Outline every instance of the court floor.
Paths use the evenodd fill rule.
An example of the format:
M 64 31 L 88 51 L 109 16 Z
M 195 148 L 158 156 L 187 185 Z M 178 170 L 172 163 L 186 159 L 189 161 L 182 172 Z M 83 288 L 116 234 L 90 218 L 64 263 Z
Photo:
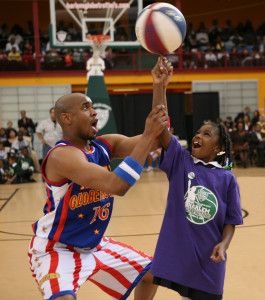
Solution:
M 235 169 L 241 191 L 242 205 L 244 216 L 244 225 L 237 228 L 235 236 L 228 252 L 228 262 L 224 296 L 224 300 L 265 300 L 265 184 L 265 169 L 249 168 L 251 169 Z M 0 262 L 1 270 L 0 274 L 1 300 L 31 300 L 42 299 L 29 270 L 27 254 L 27 248 L 31 233 L 31 225 L 35 219 L 41 216 L 45 197 L 43 185 L 40 181 L 36 183 L 19 185 L 0 185 Z M 152 255 L 155 247 L 162 220 L 166 199 L 168 185 L 166 177 L 160 170 L 147 173 L 144 173 L 141 179 L 135 187 L 129 191 L 125 197 L 116 197 L 113 216 L 106 235 L 129 244 Z M 91 299 L 106 300 L 111 298 L 90 283 L 86 283 L 80 290 L 78 296 L 79 300 L 86 300 Z M 159 288 L 155 300 L 167 300 L 180 299 L 176 293 L 164 288 Z

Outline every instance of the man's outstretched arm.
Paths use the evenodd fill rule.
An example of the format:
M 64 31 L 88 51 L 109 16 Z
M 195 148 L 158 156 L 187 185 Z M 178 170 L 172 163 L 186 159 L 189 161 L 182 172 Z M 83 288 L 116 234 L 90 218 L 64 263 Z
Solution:
M 60 147 L 52 151 L 47 161 L 46 168 L 46 176 L 49 180 L 57 182 L 64 179 L 68 179 L 82 186 L 99 190 L 107 193 L 119 195 L 124 195 L 140 176 L 142 169 L 142 167 L 155 139 L 157 139 L 167 124 L 167 114 L 165 108 L 161 105 L 153 109 L 147 118 L 144 132 L 129 156 L 112 172 L 110 172 L 104 168 L 93 163 L 89 163 L 80 149 L 68 146 L 66 147 Z

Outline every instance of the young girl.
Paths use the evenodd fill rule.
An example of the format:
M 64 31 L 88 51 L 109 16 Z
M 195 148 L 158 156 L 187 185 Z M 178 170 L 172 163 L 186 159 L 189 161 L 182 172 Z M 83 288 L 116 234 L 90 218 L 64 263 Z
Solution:
M 154 283 L 177 291 L 184 299 L 201 300 L 217 300 L 222 299 L 226 260 L 226 252 L 234 234 L 235 225 L 242 224 L 239 189 L 233 173 L 229 170 L 231 162 L 231 142 L 223 126 L 210 122 L 205 122 L 192 139 L 192 149 L 191 154 L 181 146 L 175 137 L 167 129 L 163 132 L 160 139 L 163 148 L 160 167 L 167 175 L 169 182 L 169 189 L 166 210 L 155 253 L 151 270 L 154 276 Z M 173 70 L 166 60 L 160 59 L 152 73 L 155 84 L 160 85 L 161 77 L 165 77 L 163 83 L 166 86 Z M 153 104 L 165 102 L 165 91 L 163 96 L 156 92 Z

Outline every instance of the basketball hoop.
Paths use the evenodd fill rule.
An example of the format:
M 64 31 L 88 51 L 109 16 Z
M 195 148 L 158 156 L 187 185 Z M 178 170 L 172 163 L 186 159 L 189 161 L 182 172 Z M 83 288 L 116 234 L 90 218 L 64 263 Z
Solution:
M 107 41 L 110 40 L 110 36 L 108 35 L 102 35 L 104 34 L 97 35 L 93 35 L 89 34 L 87 35 L 86 36 L 87 40 L 91 42 L 91 46 L 93 51 L 93 55 L 97 50 L 99 52 L 99 56 L 105 58 L 105 50 L 107 46 Z

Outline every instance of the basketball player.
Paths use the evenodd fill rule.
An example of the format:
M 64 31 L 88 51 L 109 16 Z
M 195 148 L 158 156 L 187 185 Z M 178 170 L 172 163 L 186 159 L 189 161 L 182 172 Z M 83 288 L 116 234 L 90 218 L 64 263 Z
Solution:
M 76 298 L 76 293 L 81 285 L 88 280 L 96 285 L 115 299 L 126 299 L 136 285 L 135 299 L 140 300 L 153 299 L 156 289 L 152 282 L 152 277 L 149 271 L 151 261 L 151 257 L 124 244 L 103 236 L 111 217 L 113 202 L 113 195 L 124 195 L 129 189 L 140 177 L 146 157 L 151 150 L 157 147 L 156 143 L 158 137 L 167 124 L 167 114 L 164 106 L 160 105 L 154 108 L 146 119 L 145 129 L 142 135 L 130 138 L 116 134 L 111 134 L 96 138 L 97 128 L 97 116 L 90 98 L 78 93 L 64 96 L 57 100 L 55 107 L 56 118 L 63 130 L 63 140 L 58 142 L 48 153 L 42 165 L 42 174 L 45 181 L 47 196 L 47 200 L 44 210 L 44 215 L 33 225 L 34 235 L 30 244 L 29 254 L 31 269 L 44 299 L 71 300 Z M 110 159 L 126 157 L 123 161 L 114 171 L 110 172 Z
M 196 133 L 192 140 L 192 150 L 191 154 L 186 150 L 182 148 L 178 141 L 168 130 L 164 130 L 160 137 L 161 144 L 163 148 L 160 167 L 167 175 L 169 182 L 169 189 L 166 210 L 151 268 L 155 284 L 167 287 L 176 291 L 185 299 L 200 300 L 222 300 L 226 260 L 226 252 L 232 239 L 235 229 L 235 225 L 242 224 L 239 189 L 235 178 L 231 171 L 226 169 L 230 167 L 231 157 L 231 141 L 223 126 L 207 121 Z M 157 94 L 153 101 L 153 105 L 162 104 L 166 105 L 165 89 L 172 74 L 172 68 L 166 59 L 160 58 L 152 73 L 155 81 L 164 77 L 163 91 L 160 89 L 161 95 Z

